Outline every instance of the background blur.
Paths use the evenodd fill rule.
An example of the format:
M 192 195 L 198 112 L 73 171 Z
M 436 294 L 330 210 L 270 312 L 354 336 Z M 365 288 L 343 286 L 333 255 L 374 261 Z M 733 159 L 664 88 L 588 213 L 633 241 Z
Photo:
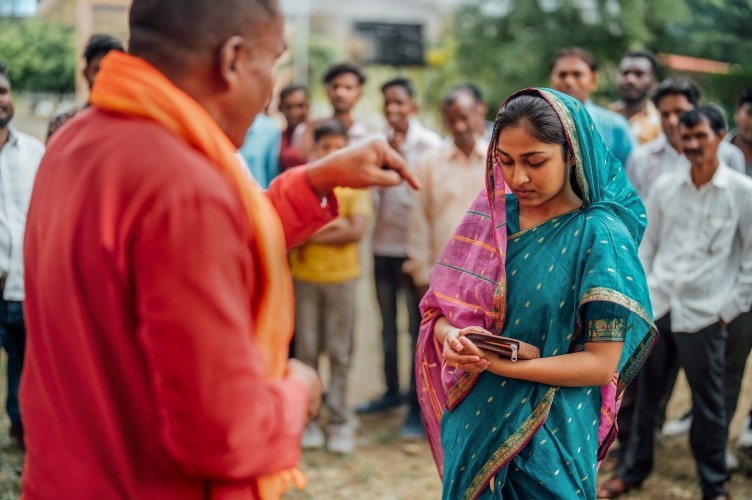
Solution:
M 603 104 L 616 99 L 616 65 L 625 50 L 647 48 L 659 54 L 664 66 L 664 76 L 682 74 L 694 78 L 704 90 L 705 101 L 717 102 L 730 112 L 744 84 L 752 79 L 752 0 L 451 0 L 280 0 L 287 19 L 288 52 L 279 65 L 278 86 L 293 82 L 310 84 L 313 94 L 313 117 L 326 108 L 320 77 L 331 63 L 347 60 L 362 63 L 369 77 L 364 97 L 358 108 L 358 117 L 373 129 L 381 127 L 379 84 L 396 74 L 405 74 L 416 81 L 426 122 L 438 125 L 436 104 L 444 91 L 460 81 L 473 81 L 483 89 L 491 114 L 505 97 L 521 87 L 548 84 L 550 57 L 560 48 L 577 44 L 594 52 L 601 65 L 601 82 L 594 100 Z M 85 99 L 86 89 L 80 75 L 82 46 L 92 33 L 108 33 L 127 40 L 127 0 L 0 0 L 0 59 L 9 64 L 20 119 L 46 118 Z M 30 122 L 27 131 L 40 136 L 45 132 Z

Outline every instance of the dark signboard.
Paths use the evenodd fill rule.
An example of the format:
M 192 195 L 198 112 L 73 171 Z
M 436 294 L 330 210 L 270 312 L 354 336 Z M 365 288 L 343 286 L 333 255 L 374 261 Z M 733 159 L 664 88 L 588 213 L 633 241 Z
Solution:
M 366 40 L 367 44 L 365 57 L 367 62 L 398 66 L 424 65 L 423 24 L 405 24 L 378 22 L 355 22 L 354 29 L 357 36 Z

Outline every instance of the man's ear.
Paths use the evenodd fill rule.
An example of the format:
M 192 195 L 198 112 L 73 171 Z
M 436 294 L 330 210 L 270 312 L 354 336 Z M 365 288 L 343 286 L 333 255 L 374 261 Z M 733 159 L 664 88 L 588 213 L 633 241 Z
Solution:
M 230 88 L 238 87 L 240 70 L 248 57 L 247 50 L 247 44 L 244 38 L 239 36 L 232 36 L 225 41 L 221 46 L 218 53 L 218 67 L 219 77 L 223 84 Z

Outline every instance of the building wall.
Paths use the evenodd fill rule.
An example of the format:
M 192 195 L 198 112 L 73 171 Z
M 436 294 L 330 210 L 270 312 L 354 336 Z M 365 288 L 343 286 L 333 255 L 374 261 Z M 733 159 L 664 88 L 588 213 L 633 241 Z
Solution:
M 362 50 L 357 49 L 357 40 L 352 39 L 352 29 L 355 22 L 367 21 L 397 22 L 423 24 L 427 40 L 435 39 L 440 29 L 443 13 L 459 0 L 280 0 L 280 4 L 288 20 L 287 34 L 290 39 L 291 52 L 295 53 L 305 66 L 306 50 L 310 32 L 324 33 L 333 43 L 345 48 L 345 56 L 357 59 Z M 37 15 L 51 21 L 76 27 L 76 50 L 81 55 L 89 37 L 95 33 L 105 33 L 127 40 L 127 11 L 130 0 L 40 0 Z M 78 75 L 77 92 L 78 100 L 85 100 L 88 90 L 82 77 Z M 298 74 L 297 80 L 305 71 L 300 66 L 293 71 Z M 82 70 L 83 60 L 79 62 Z
M 77 54 L 82 54 L 89 38 L 93 34 L 108 34 L 119 38 L 123 40 L 127 40 L 127 11 L 130 0 L 40 0 L 37 15 L 50 21 L 70 26 L 76 26 L 76 48 Z M 76 92 L 78 100 L 82 102 L 86 99 L 88 92 L 87 84 L 81 75 L 84 63 L 82 58 L 78 58 L 79 71 L 77 71 Z

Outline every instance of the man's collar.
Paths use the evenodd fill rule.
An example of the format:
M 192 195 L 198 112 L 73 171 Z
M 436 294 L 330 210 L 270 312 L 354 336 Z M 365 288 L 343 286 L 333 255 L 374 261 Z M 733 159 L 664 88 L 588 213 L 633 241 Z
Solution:
M 485 159 L 487 151 L 487 147 L 482 139 L 476 137 L 474 147 L 469 157 L 464 154 L 457 146 L 454 141 L 450 137 L 451 152 L 451 156 L 453 159 L 460 158 L 466 158 L 471 159 L 474 157 L 479 156 L 484 159 Z
M 729 168 L 720 161 L 712 178 L 706 185 L 712 185 L 720 189 L 728 187 L 731 181 L 730 177 Z M 684 168 L 682 170 L 682 183 L 695 187 L 691 172 L 692 168 L 690 163 L 683 154 L 680 159 Z
M 663 151 L 667 150 L 674 154 L 675 155 L 680 156 L 686 159 L 683 155 L 676 150 L 670 142 L 665 134 L 662 134 L 663 142 Z
M 736 129 L 730 129 L 726 134 L 723 140 L 726 142 L 732 143 L 733 145 L 733 140 L 737 137 L 738 133 Z
M 16 129 L 10 124 L 8 124 L 7 129 L 9 133 L 8 138 L 5 144 L 6 145 L 16 146 L 18 142 L 19 135 Z
M 729 167 L 725 166 L 719 159 L 719 163 L 715 173 L 711 181 L 712 184 L 719 188 L 724 188 L 730 185 L 730 178 Z

